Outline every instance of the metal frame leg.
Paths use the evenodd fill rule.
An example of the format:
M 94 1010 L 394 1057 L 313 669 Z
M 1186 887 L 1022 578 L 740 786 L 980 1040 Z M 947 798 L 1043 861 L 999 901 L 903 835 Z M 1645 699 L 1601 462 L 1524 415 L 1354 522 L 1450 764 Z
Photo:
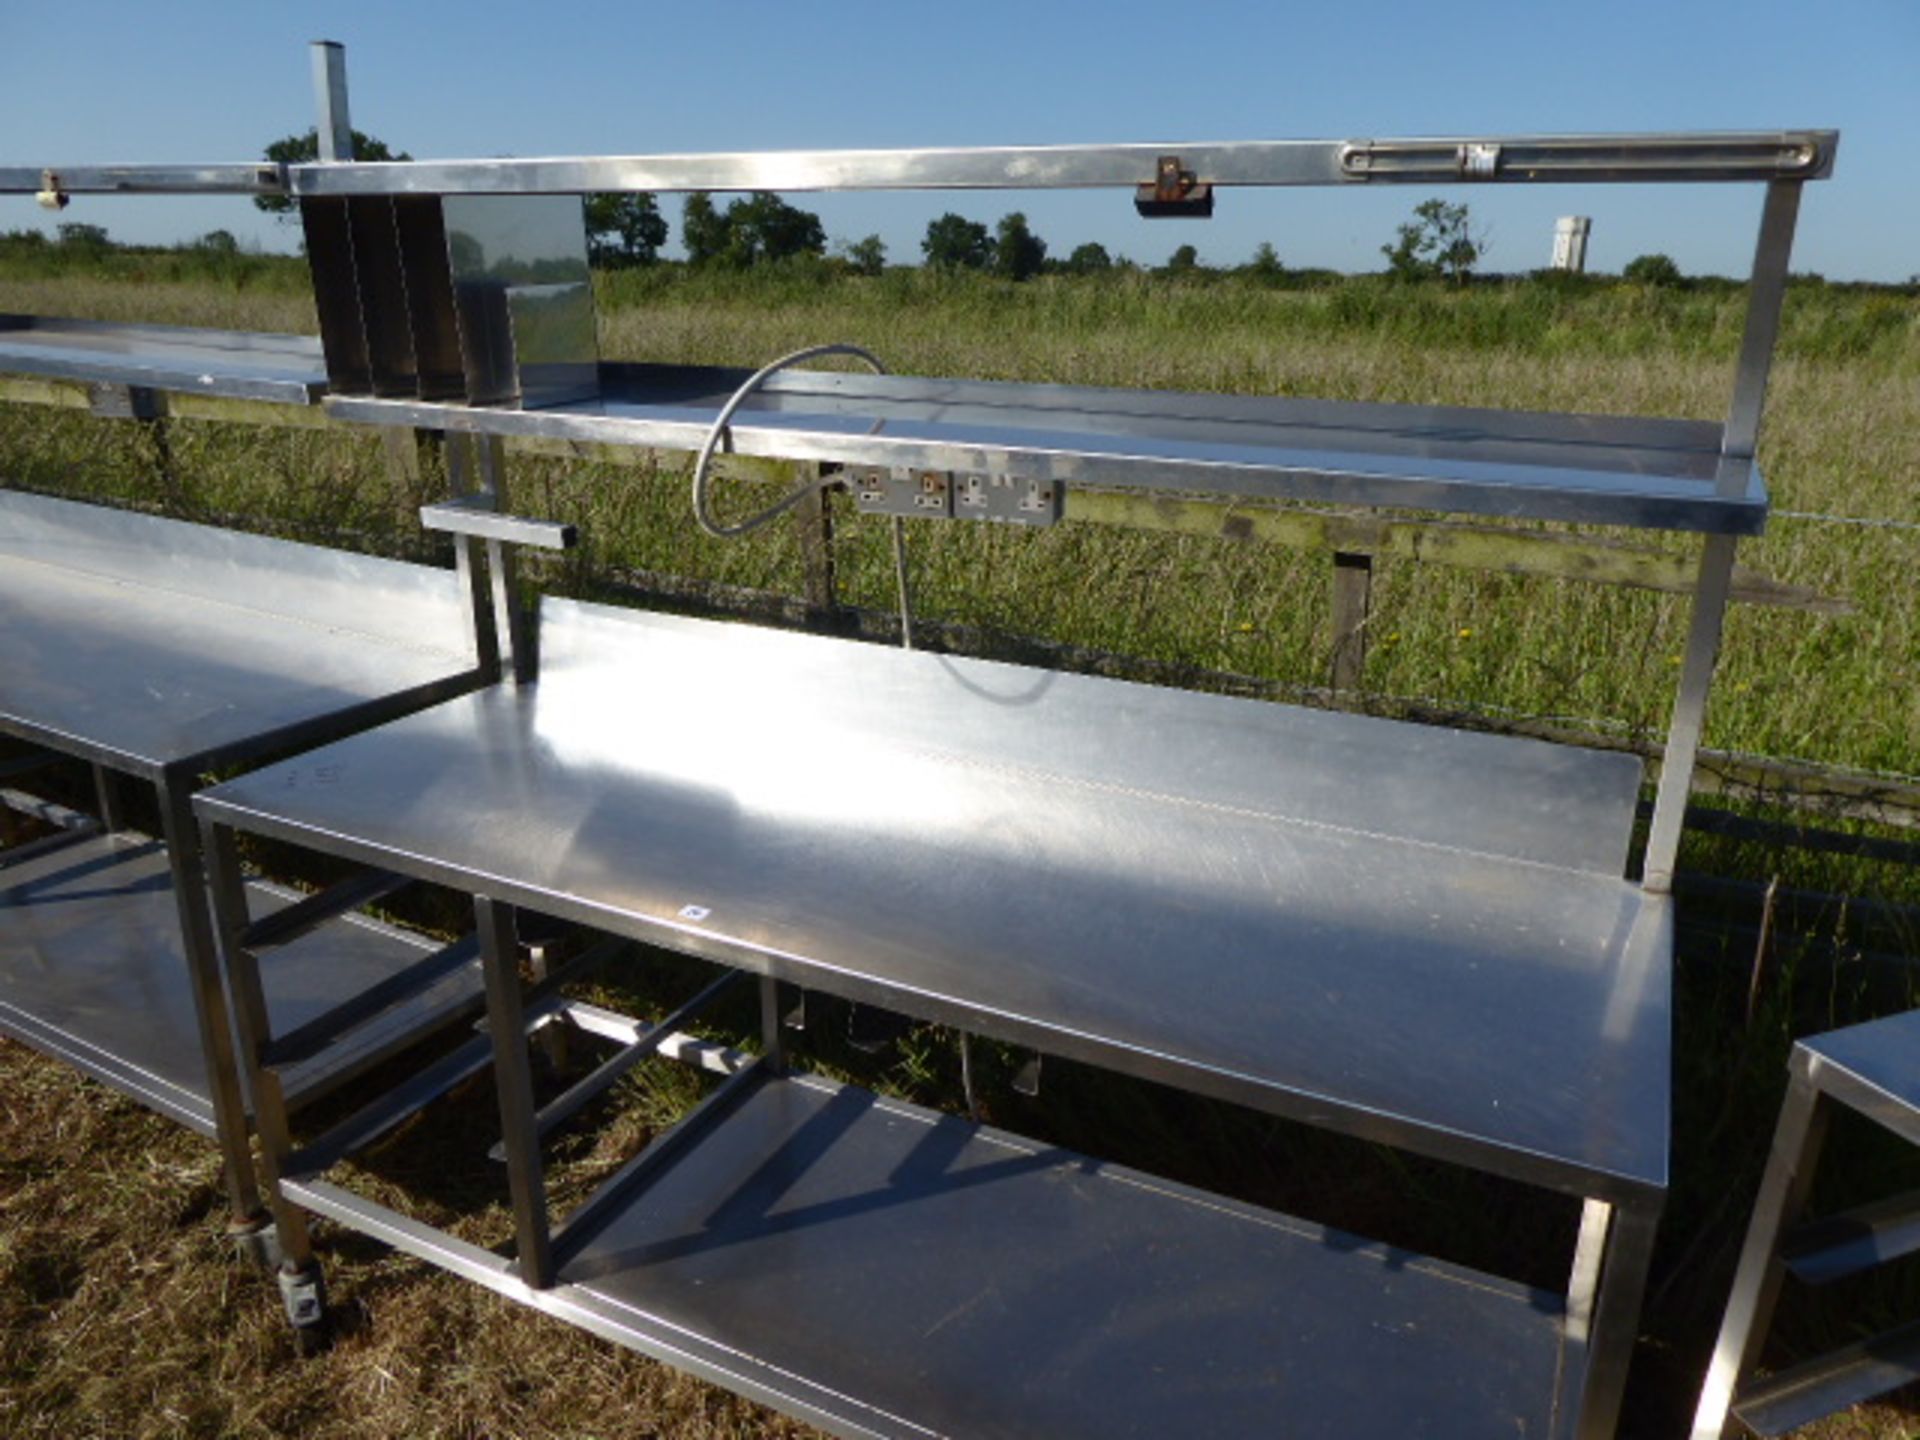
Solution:
M 486 988 L 495 1077 L 516 1233 L 516 1253 L 521 1279 L 532 1288 L 548 1288 L 553 1282 L 554 1267 L 521 991 L 512 907 L 482 895 L 474 898 Z
M 1709 535 L 1701 552 L 1683 669 L 1671 718 L 1644 867 L 1644 886 L 1657 893 L 1671 892 L 1682 828 L 1704 724 L 1707 696 L 1716 667 L 1733 572 L 1736 542 L 1733 536 Z
M 1660 1196 L 1612 1205 L 1603 1269 L 1591 1326 L 1591 1337 L 1575 1433 L 1579 1440 L 1609 1440 L 1616 1432 L 1626 1379 L 1638 1332 L 1638 1321 L 1662 1207 Z M 1583 1218 L 1582 1240 L 1588 1239 L 1588 1222 Z
M 209 823 L 202 828 L 208 880 L 221 950 L 233 999 L 247 1089 L 253 1100 L 255 1125 L 260 1138 L 260 1161 L 285 1269 L 302 1272 L 312 1266 L 311 1244 L 304 1213 L 286 1201 L 280 1190 L 280 1178 L 292 1149 L 288 1112 L 277 1073 L 261 1064 L 260 1057 L 273 1036 L 256 956 L 241 942 L 250 917 L 233 830 Z
M 98 763 L 92 765 L 94 786 L 101 825 L 109 833 L 119 832 L 126 828 L 123 798 L 117 773 Z
M 1796 1049 L 1793 1070 L 1718 1337 L 1700 1397 L 1691 1434 L 1694 1440 L 1717 1440 L 1726 1433 L 1735 1392 L 1760 1356 L 1786 1271 L 1779 1257 L 1779 1235 L 1805 1208 L 1831 1115 L 1830 1103 L 1805 1075 Z
M 216 1137 L 222 1155 L 231 1218 L 236 1228 L 254 1229 L 261 1214 L 261 1200 L 254 1173 L 247 1119 L 226 996 L 208 904 L 208 894 L 198 834 L 191 811 L 190 790 L 178 778 L 161 781 L 157 787 L 178 915 L 213 1109 Z
M 778 981 L 770 976 L 762 976 L 759 982 L 763 1052 L 765 1068 L 772 1073 L 782 1073 L 786 1067 L 786 1045 Z

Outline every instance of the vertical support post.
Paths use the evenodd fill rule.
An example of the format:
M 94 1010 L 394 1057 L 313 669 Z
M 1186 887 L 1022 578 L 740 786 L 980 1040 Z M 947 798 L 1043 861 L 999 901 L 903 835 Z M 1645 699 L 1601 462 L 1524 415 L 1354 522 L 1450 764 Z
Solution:
M 826 492 L 816 486 L 794 508 L 793 521 L 802 559 L 806 602 L 810 612 L 817 621 L 827 620 L 837 608 L 836 579 L 833 551 L 833 522 Z M 808 478 L 818 479 L 818 462 L 806 462 L 799 466 L 796 481 Z
M 1732 577 L 1736 541 L 1731 535 L 1712 535 L 1705 541 L 1698 567 L 1690 625 L 1682 670 L 1666 743 L 1644 867 L 1644 887 L 1656 893 L 1670 893 L 1692 778 L 1703 730 L 1707 695 L 1715 668 Z
M 1644 870 L 1645 888 L 1662 894 L 1671 890 L 1685 810 L 1703 728 L 1707 694 L 1717 659 L 1734 562 L 1735 542 L 1732 536 L 1716 535 L 1707 539 L 1701 554 L 1685 658 L 1669 729 Z M 1723 430 L 1722 461 L 1716 489 L 1723 495 L 1739 495 L 1746 489 L 1759 434 L 1773 352 L 1777 338 L 1802 182 L 1776 180 L 1768 184 L 1750 281 L 1748 310 L 1727 422 Z
M 514 553 L 503 541 L 489 539 L 485 544 L 492 591 L 494 629 L 502 665 L 517 683 L 530 683 L 536 674 L 531 632 L 520 604 Z M 474 447 L 482 492 L 492 495 L 492 509 L 503 512 L 510 508 L 504 442 L 501 436 L 469 436 L 469 443 Z
M 1756 452 L 1772 358 L 1776 343 L 1800 199 L 1802 181 L 1772 181 L 1768 185 L 1749 288 L 1749 305 L 1735 377 L 1734 392 L 1723 437 L 1722 455 L 1750 460 Z M 1744 484 L 1744 475 L 1721 475 L 1722 491 Z
M 260 1060 L 272 1038 L 271 1021 L 260 977 L 258 959 L 243 941 L 250 917 L 234 835 L 229 828 L 209 822 L 203 826 L 208 881 L 240 1037 L 240 1053 L 260 1141 L 261 1161 L 284 1269 L 290 1274 L 306 1272 L 312 1264 L 312 1245 L 304 1213 L 285 1199 L 279 1184 L 293 1147 L 287 1108 L 278 1075 Z
M 552 1286 L 554 1270 L 515 940 L 512 906 L 478 895 L 474 900 L 486 989 L 495 1078 L 515 1223 L 517 1265 L 523 1282 L 536 1289 Z
M 759 982 L 763 1055 L 764 1067 L 771 1073 L 779 1073 L 785 1070 L 785 1041 L 783 1030 L 779 982 L 771 976 L 762 976 Z
M 1719 1440 L 1728 1428 L 1729 1414 L 1740 1380 L 1752 1370 L 1766 1338 L 1786 1270 L 1778 1255 L 1779 1236 L 1806 1206 L 1830 1117 L 1829 1105 L 1804 1072 L 1804 1052 L 1795 1047 L 1789 1083 L 1720 1330 L 1704 1382 L 1691 1433 L 1693 1440 Z
M 1333 558 L 1332 595 L 1332 636 L 1331 685 L 1336 692 L 1358 688 L 1362 678 L 1366 652 L 1366 632 L 1370 609 L 1373 556 L 1364 553 L 1336 552 Z
M 222 1156 L 232 1222 L 237 1227 L 252 1227 L 260 1210 L 231 1021 L 219 965 L 197 828 L 192 817 L 190 792 L 183 777 L 171 776 L 159 782 L 157 789 L 179 922 L 213 1111 L 216 1137 Z
M 1628 1371 L 1637 1337 L 1638 1321 L 1661 1210 L 1659 1195 L 1614 1206 L 1592 1327 L 1588 1357 L 1575 1431 L 1578 1440 L 1612 1440 L 1615 1434 Z
M 322 162 L 348 162 L 355 158 L 349 113 L 344 48 L 339 42 L 320 40 L 310 42 L 310 56 L 317 114 L 318 155 Z
M 1585 1343 L 1590 1337 L 1594 1308 L 1613 1208 L 1609 1203 L 1590 1198 L 1584 1202 L 1568 1289 L 1565 1327 L 1568 1340 Z
M 110 834 L 127 828 L 123 798 L 117 774 L 107 767 L 96 763 L 92 767 L 97 806 L 103 828 Z
M 483 680 L 490 684 L 498 680 L 502 670 L 499 639 L 494 623 L 486 576 L 480 560 L 480 542 L 470 536 L 457 534 L 453 538 L 459 590 L 467 599 L 472 619 L 475 647 Z M 445 435 L 445 453 L 449 494 L 455 498 L 478 493 L 481 487 L 476 477 L 471 436 L 458 432 Z

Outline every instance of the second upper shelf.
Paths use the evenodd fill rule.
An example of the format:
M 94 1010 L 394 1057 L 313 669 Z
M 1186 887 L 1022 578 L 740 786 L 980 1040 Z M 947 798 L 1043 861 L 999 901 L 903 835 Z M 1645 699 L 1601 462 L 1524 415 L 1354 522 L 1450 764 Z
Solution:
M 1763 529 L 1768 501 L 1754 461 L 1721 456 L 1722 427 L 1715 422 L 821 372 L 777 374 L 741 408 L 732 425 L 732 450 L 744 455 L 986 473 L 1086 485 L 1293 499 L 1675 530 L 1752 534 Z M 725 368 L 602 364 L 598 398 L 533 409 L 490 408 L 402 399 L 329 397 L 329 413 L 359 422 L 603 443 L 697 449 L 720 409 L 750 372 Z

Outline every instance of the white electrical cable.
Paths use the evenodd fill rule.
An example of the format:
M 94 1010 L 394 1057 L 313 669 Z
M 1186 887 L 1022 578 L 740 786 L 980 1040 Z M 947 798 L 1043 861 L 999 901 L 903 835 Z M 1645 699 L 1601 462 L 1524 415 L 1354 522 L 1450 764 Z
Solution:
M 780 357 L 751 375 L 732 395 L 717 415 L 699 452 L 692 478 L 692 506 L 696 521 L 705 532 L 718 538 L 734 538 L 753 532 L 778 517 L 813 492 L 837 482 L 837 477 L 825 477 L 803 483 L 767 509 L 731 525 L 719 523 L 710 512 L 708 489 L 712 459 L 723 438 L 731 445 L 730 421 L 742 404 L 768 379 L 781 370 L 806 360 L 840 353 L 866 360 L 878 374 L 887 374 L 884 364 L 863 348 L 849 343 L 832 343 L 805 348 Z
M 780 357 L 754 373 L 731 396 L 716 417 L 697 456 L 692 478 L 691 497 L 695 519 L 703 531 L 718 538 L 735 538 L 753 532 L 792 508 L 809 495 L 839 481 L 837 476 L 826 476 L 803 483 L 766 509 L 731 525 L 721 523 L 711 513 L 708 493 L 712 460 L 723 441 L 731 447 L 730 421 L 741 406 L 772 374 L 809 359 L 842 354 L 864 359 L 878 374 L 887 374 L 886 366 L 866 349 L 850 343 L 838 342 L 804 348 Z M 903 648 L 913 649 L 910 603 L 903 520 L 897 515 L 892 518 L 891 535 Z M 877 433 L 885 421 L 879 421 L 869 433 Z

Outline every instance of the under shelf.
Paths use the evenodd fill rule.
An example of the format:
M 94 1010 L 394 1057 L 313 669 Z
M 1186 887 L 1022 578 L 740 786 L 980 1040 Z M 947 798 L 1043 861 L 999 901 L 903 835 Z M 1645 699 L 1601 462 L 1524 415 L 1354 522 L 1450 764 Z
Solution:
M 538 1292 L 520 1286 L 503 1260 L 360 1203 L 325 1181 L 290 1181 L 289 1197 L 614 1340 L 850 1437 L 1036 1437 L 1293 1436 L 1548 1437 L 1559 1387 L 1577 1378 L 1584 1355 L 1561 1339 L 1561 1297 L 1234 1202 L 813 1077 L 754 1078 L 734 1101 L 598 1216 L 590 1234 L 565 1234 L 557 1286 Z
M 167 852 L 160 842 L 123 834 L 94 836 L 0 871 L 0 1031 L 59 1059 L 209 1136 L 215 1132 L 213 1111 Z M 262 979 L 276 1029 L 289 1030 L 437 950 L 437 943 L 361 917 L 348 915 L 264 957 Z M 345 1043 L 284 1074 L 289 1104 L 301 1106 L 408 1046 L 433 1029 L 477 1010 L 483 997 L 477 961 L 427 992 L 379 1016 Z M 255 914 L 272 913 L 300 897 L 285 889 L 254 881 L 248 893 Z
M 1722 426 L 1712 422 L 872 375 L 790 371 L 776 375 L 743 406 L 731 424 L 733 451 L 748 455 L 996 473 L 1080 485 L 1208 493 L 1749 535 L 1764 528 L 1767 495 L 1753 460 L 1721 456 Z M 329 396 L 328 412 L 356 422 L 697 450 L 721 407 L 750 372 L 719 368 L 602 364 L 599 398 L 536 409 L 489 408 L 408 400 Z
M 120 324 L 0 313 L 0 372 L 143 387 L 157 390 L 304 405 L 313 403 L 326 388 L 327 378 L 319 340 L 315 337 L 176 326 Z
M 872 1003 L 1582 1195 L 1641 1196 L 1667 1179 L 1671 905 L 1621 878 L 1641 772 L 1633 757 L 724 624 L 546 601 L 540 682 L 474 693 L 201 793 L 202 817 Z

